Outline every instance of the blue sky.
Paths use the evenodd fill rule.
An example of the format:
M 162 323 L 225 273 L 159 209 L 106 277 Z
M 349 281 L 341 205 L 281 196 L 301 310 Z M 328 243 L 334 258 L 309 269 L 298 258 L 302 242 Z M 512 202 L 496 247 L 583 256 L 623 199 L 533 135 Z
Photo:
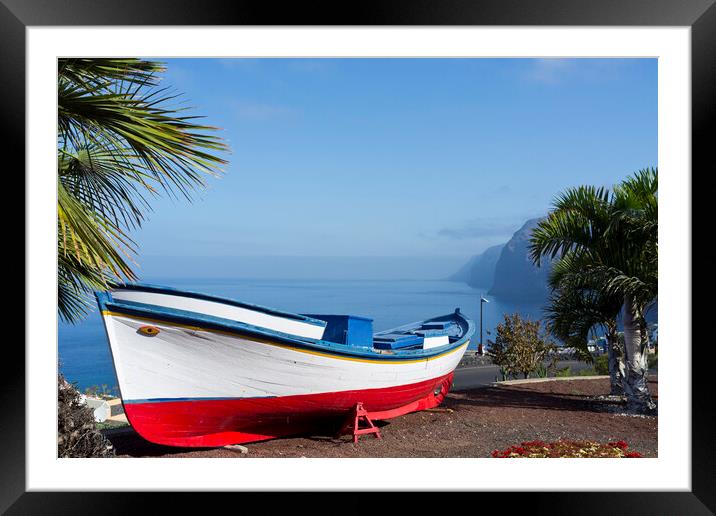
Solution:
M 505 242 L 527 219 L 546 213 L 555 194 L 567 187 L 582 184 L 612 185 L 639 168 L 657 165 L 657 60 L 651 59 L 164 59 L 168 69 L 162 82 L 180 92 L 208 124 L 219 126 L 232 151 L 224 177 L 209 180 L 209 188 L 190 203 L 159 198 L 144 227 L 133 235 L 142 250 L 139 260 L 147 273 L 156 273 L 167 258 L 199 257 L 193 265 L 246 256 L 259 265 L 263 256 L 408 257 L 445 264 L 446 269 L 494 244 Z

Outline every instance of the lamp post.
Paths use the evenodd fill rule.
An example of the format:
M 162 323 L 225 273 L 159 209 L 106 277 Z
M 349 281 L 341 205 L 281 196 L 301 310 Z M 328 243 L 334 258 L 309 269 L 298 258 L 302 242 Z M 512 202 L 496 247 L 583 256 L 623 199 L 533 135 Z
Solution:
M 478 347 L 478 354 L 483 356 L 483 304 L 490 302 L 481 295 L 480 302 L 480 341 Z

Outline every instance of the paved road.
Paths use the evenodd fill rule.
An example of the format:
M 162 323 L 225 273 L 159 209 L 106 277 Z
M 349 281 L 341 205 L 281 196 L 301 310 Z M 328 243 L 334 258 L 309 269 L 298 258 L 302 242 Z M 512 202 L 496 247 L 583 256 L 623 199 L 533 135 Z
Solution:
M 454 384 L 452 390 L 456 391 L 470 389 L 488 385 L 499 378 L 499 367 L 491 365 L 489 366 L 484 366 L 460 368 L 455 370 Z M 576 361 L 564 361 L 557 364 L 557 368 L 563 368 L 569 366 L 572 371 L 578 371 L 590 367 L 587 363 Z

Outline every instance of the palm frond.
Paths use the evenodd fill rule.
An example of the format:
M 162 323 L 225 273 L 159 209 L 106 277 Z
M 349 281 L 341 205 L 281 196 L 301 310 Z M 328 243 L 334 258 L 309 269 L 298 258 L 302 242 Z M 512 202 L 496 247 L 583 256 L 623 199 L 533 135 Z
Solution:
M 62 320 L 66 322 L 74 322 L 91 311 L 92 307 L 91 299 L 93 290 L 102 290 L 108 288 L 112 277 L 101 269 L 87 266 L 77 260 L 71 255 L 59 254 L 58 259 L 58 312 Z
M 166 70 L 162 63 L 134 58 L 106 58 L 102 59 L 78 58 L 66 58 L 58 60 L 58 80 L 73 83 L 89 91 L 99 86 L 104 87 L 110 87 L 115 84 L 122 83 L 133 83 L 156 84 L 158 79 L 157 74 Z
M 542 257 L 547 256 L 554 258 L 572 251 L 583 253 L 593 253 L 595 248 L 600 245 L 601 239 L 608 225 L 610 213 L 610 193 L 607 189 L 588 186 L 581 186 L 576 188 L 572 188 L 559 195 L 553 203 L 553 209 L 546 218 L 540 221 L 532 232 L 529 247 L 530 257 L 536 265 L 540 265 Z
M 559 288 L 552 291 L 547 309 L 545 311 L 548 329 L 556 337 L 561 340 L 567 345 L 581 351 L 581 356 L 591 362 L 591 355 L 588 351 L 588 341 L 590 333 L 596 327 L 610 328 L 615 326 L 622 303 L 622 297 L 618 295 L 609 295 L 598 288 L 599 283 L 590 283 L 594 278 L 586 277 L 579 272 L 574 275 L 565 275 Z
M 134 244 L 127 236 L 96 212 L 90 210 L 67 191 L 62 182 L 58 180 L 58 247 L 60 256 L 72 256 L 77 263 L 102 270 L 108 269 L 116 276 L 124 275 L 130 278 L 135 278 L 131 268 L 125 259 L 134 249 Z
M 538 265 L 543 257 L 560 258 L 553 266 L 550 276 L 551 289 L 564 288 L 565 281 L 595 284 L 603 294 L 611 296 L 618 292 L 633 297 L 636 303 L 643 305 L 656 297 L 658 269 L 658 192 L 657 169 L 644 169 L 628 178 L 610 192 L 606 189 L 589 186 L 572 188 L 559 195 L 553 203 L 553 209 L 546 218 L 540 221 L 531 236 L 529 248 L 531 260 Z
M 60 284 L 58 298 L 60 316 L 68 320 L 75 320 L 86 313 L 88 295 L 92 289 L 107 288 L 110 281 L 135 278 L 130 259 L 137 249 L 129 236 L 129 231 L 140 226 L 150 208 L 149 197 L 163 192 L 173 196 L 181 195 L 188 199 L 196 188 L 203 186 L 206 177 L 219 175 L 226 160 L 220 157 L 228 148 L 221 138 L 213 134 L 216 128 L 198 123 L 198 117 L 186 114 L 186 109 L 173 106 L 178 96 L 158 86 L 163 65 L 153 61 L 120 58 L 116 59 L 60 59 L 58 65 L 58 274 Z

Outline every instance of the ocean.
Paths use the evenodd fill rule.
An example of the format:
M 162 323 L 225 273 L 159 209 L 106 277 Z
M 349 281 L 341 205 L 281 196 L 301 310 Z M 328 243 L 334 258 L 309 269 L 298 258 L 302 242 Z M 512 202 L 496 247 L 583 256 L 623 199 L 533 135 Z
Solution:
M 411 322 L 449 313 L 458 307 L 475 322 L 477 331 L 470 348 L 476 348 L 479 340 L 480 316 L 479 298 L 487 289 L 472 288 L 463 283 L 425 280 L 377 281 L 358 280 L 348 281 L 330 280 L 202 279 L 166 279 L 157 278 L 143 280 L 147 283 L 217 295 L 297 313 L 349 314 L 369 317 L 374 320 L 374 331 L 380 331 Z M 61 372 L 82 391 L 89 387 L 97 386 L 116 391 L 117 383 L 102 321 L 96 309 L 86 319 L 74 326 L 60 322 L 58 326 L 58 351 Z M 517 313 L 534 318 L 541 317 L 541 305 L 513 303 L 485 296 L 490 301 L 483 306 L 483 329 L 485 343 L 505 313 Z

